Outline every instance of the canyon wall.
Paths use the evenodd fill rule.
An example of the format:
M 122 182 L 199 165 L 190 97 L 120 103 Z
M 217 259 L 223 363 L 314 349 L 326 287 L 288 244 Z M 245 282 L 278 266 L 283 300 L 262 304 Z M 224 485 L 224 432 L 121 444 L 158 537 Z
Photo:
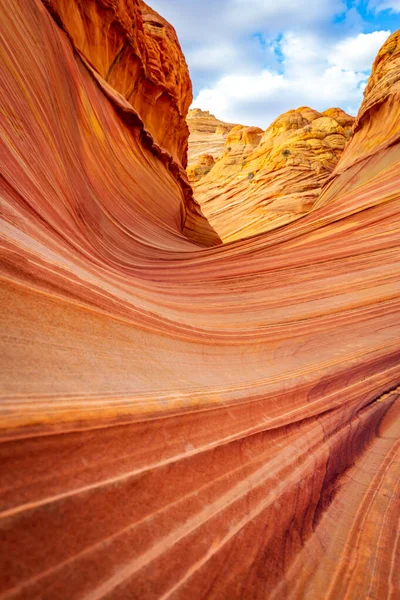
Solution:
M 399 538 L 400 254 L 399 33 L 394 34 L 379 53 L 351 139 L 309 215 L 267 233 L 222 245 L 192 199 L 184 173 L 186 134 L 183 119 L 191 90 L 172 28 L 138 0 L 90 0 L 80 3 L 3 0 L 0 7 L 4 41 L 2 46 L 1 255 L 0 527 L 0 599 L 10 599 L 191 598 L 396 599 L 400 590 Z M 171 86 L 158 53 L 160 22 L 166 32 L 167 55 L 173 57 Z M 163 115 L 170 113 L 173 126 L 168 133 Z M 153 110 L 161 96 L 160 122 Z

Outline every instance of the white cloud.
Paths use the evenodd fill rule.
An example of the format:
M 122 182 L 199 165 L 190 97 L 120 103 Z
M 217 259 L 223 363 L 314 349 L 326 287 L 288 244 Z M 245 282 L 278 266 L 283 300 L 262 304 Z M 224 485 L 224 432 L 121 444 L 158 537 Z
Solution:
M 312 27 L 346 11 L 346 4 L 344 0 L 308 0 L 306 10 L 303 3 L 298 0 L 230 0 L 150 0 L 151 6 L 171 22 L 176 29 L 179 37 L 183 43 L 187 41 L 191 43 L 195 40 L 205 43 L 206 39 L 242 37 L 247 34 L 257 32 L 270 33 L 275 34 L 286 29 L 301 29 Z
M 272 45 L 262 47 L 258 38 L 251 37 L 238 43 L 234 40 L 217 40 L 213 43 L 202 43 L 188 49 L 185 54 L 192 76 L 203 76 L 209 80 L 218 79 L 220 76 L 240 71 L 247 72 L 256 72 L 262 64 L 266 61 L 272 66 L 277 67 L 278 63 Z
M 303 4 L 297 0 L 149 0 L 151 6 L 173 24 L 176 30 L 188 63 L 195 88 L 199 88 L 229 73 L 256 69 L 265 66 L 276 69 L 276 57 L 271 49 L 271 44 L 276 37 L 286 30 L 291 30 L 297 32 L 315 30 L 328 30 L 331 19 L 338 15 L 345 15 L 346 7 L 344 0 L 308 0 L 306 11 Z M 210 68 L 211 56 L 213 60 Z
M 201 68 L 208 71 L 216 68 L 220 68 L 220 62 L 222 58 L 225 62 L 225 65 L 237 61 L 240 57 L 240 49 L 231 44 L 225 42 L 221 42 L 212 46 L 207 45 L 204 47 L 199 47 L 190 52 L 186 57 L 189 62 L 190 62 L 191 68 Z
M 322 43 L 317 36 L 287 32 L 280 41 L 279 45 L 282 58 L 283 73 L 268 69 L 261 69 L 258 73 L 249 75 L 231 74 L 220 78 L 214 85 L 200 91 L 192 106 L 208 110 L 227 121 L 260 126 L 265 128 L 276 116 L 290 109 L 303 105 L 307 105 L 318 110 L 324 110 L 332 106 L 338 106 L 353 114 L 358 110 L 368 75 L 364 71 L 370 68 L 374 56 L 390 32 L 386 31 L 346 39 L 330 46 Z
M 202 90 L 194 101 L 193 106 L 208 110 L 220 118 L 229 122 L 236 122 L 248 125 L 256 125 L 265 128 L 280 114 L 298 106 L 307 105 L 318 110 L 323 110 L 332 106 L 339 106 L 349 112 L 354 114 L 360 103 L 366 80 L 365 74 L 342 70 L 338 67 L 330 67 L 321 74 L 311 74 L 305 83 L 303 77 L 290 77 L 265 70 L 254 76 L 239 76 L 231 75 L 223 78 L 212 88 Z
M 374 59 L 379 49 L 390 34 L 390 31 L 377 31 L 367 34 L 360 34 L 355 37 L 345 39 L 337 44 L 333 49 L 331 53 L 328 57 L 328 63 L 338 66 L 344 69 L 351 69 L 357 71 L 365 71 L 369 70 Z
M 228 121 L 265 127 L 282 112 L 305 104 L 322 111 L 331 106 L 338 106 L 353 114 L 357 112 L 372 62 L 389 31 L 376 31 L 366 34 L 361 33 L 364 22 L 359 11 L 360 1 L 354 0 L 350 9 L 346 0 L 307 0 L 307 5 L 297 0 L 150 0 L 151 6 L 169 20 L 175 27 L 188 63 L 194 87 L 195 99 L 193 106 L 205 109 Z M 377 12 L 390 5 L 393 10 L 400 0 L 363 0 L 364 6 L 366 2 L 374 3 Z
M 385 10 L 389 10 L 391 12 L 396 13 L 400 13 L 400 0 L 370 0 L 369 7 L 379 13 Z

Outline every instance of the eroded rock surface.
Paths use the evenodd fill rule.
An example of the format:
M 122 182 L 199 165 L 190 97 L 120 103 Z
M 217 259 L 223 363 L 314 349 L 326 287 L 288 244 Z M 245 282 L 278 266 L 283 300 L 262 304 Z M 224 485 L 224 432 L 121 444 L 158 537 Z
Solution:
M 354 118 L 339 109 L 333 109 L 320 113 L 307 107 L 302 107 L 283 114 L 277 118 L 263 134 L 256 128 L 233 127 L 226 140 L 224 154 L 207 175 L 198 179 L 195 188 L 195 196 L 210 222 L 224 241 L 231 241 L 270 230 L 294 220 L 308 213 L 319 196 L 323 185 L 336 166 L 351 133 Z
M 194 167 L 201 155 L 210 154 L 216 160 L 223 154 L 225 141 L 228 133 L 234 126 L 234 124 L 229 124 L 218 119 L 208 111 L 203 111 L 200 109 L 192 109 L 188 111 L 187 122 L 190 132 L 188 150 L 188 161 L 189 167 Z
M 189 181 L 193 183 L 198 181 L 207 174 L 208 174 L 215 163 L 214 157 L 210 154 L 204 154 L 199 156 L 195 164 L 192 165 L 187 168 L 187 172 Z
M 2 599 L 178 599 L 197 598 L 325 600 L 378 598 L 396 600 L 400 591 L 399 538 L 400 252 L 399 35 L 392 36 L 378 56 L 352 138 L 312 211 L 301 219 L 266 234 L 225 245 L 206 247 L 215 241 L 206 220 L 193 210 L 183 182 L 184 112 L 167 92 L 164 96 L 176 118 L 174 136 L 157 124 L 149 104 L 164 88 L 150 68 L 145 37 L 159 31 L 154 14 L 144 35 L 146 8 L 137 1 L 50 2 L 3 0 L 0 6 L 4 43 L 0 65 L 2 86 L 1 274 L 0 509 L 0 595 Z M 139 95 L 126 93 L 124 74 L 106 82 L 108 68 L 124 44 L 117 36 L 131 27 L 134 44 L 142 40 L 125 80 Z M 310 159 L 321 162 L 311 148 Z

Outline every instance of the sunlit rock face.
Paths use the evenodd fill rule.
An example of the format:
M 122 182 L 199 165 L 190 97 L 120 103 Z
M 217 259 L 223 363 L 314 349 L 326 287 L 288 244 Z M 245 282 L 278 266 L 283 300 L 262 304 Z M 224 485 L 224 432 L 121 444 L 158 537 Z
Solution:
M 195 185 L 195 196 L 209 221 L 224 241 L 230 241 L 267 231 L 288 223 L 308 213 L 319 196 L 323 185 L 335 167 L 351 134 L 354 118 L 335 108 L 320 113 L 307 107 L 302 107 L 283 114 L 276 119 L 263 134 L 260 129 L 237 126 L 232 129 L 225 142 L 225 152 L 209 173 L 192 180 Z
M 127 123 L 139 125 L 144 146 L 152 148 L 152 153 L 160 156 L 179 183 L 184 197 L 179 216 L 183 230 L 189 237 L 205 245 L 217 244 L 221 241 L 203 217 L 197 203 L 193 201 L 193 196 L 186 174 L 188 129 L 186 123 L 186 114 L 192 99 L 192 89 L 187 67 L 174 29 L 169 23 L 143 2 L 134 0 L 92 1 L 82 3 L 77 0 L 44 0 L 43 2 L 58 25 L 66 31 L 75 51 Z M 98 118 L 98 124 L 92 129 L 101 133 L 101 122 Z
M 188 162 L 189 168 L 195 169 L 199 162 L 201 156 L 207 154 L 212 156 L 215 160 L 221 157 L 224 151 L 225 140 L 229 132 L 234 126 L 234 124 L 229 124 L 218 119 L 208 111 L 203 111 L 200 109 L 192 109 L 188 111 L 187 122 L 190 132 L 188 150 Z
M 235 172 L 238 170 L 237 166 L 256 148 L 259 143 L 263 133 L 261 129 L 256 127 L 247 127 L 240 125 L 235 125 L 224 136 L 224 144 L 217 153 L 215 147 L 208 134 L 203 133 L 201 137 L 202 141 L 210 145 L 211 151 L 215 150 L 213 154 L 208 153 L 197 156 L 195 160 L 189 158 L 189 165 L 187 169 L 188 178 L 191 183 L 195 183 L 199 181 L 213 169 L 212 179 L 218 179 L 223 181 L 225 173 Z M 222 137 L 218 134 L 214 134 L 213 138 L 217 136 Z M 220 160 L 215 160 L 214 155 Z
M 215 118 L 215 116 L 206 111 L 199 109 L 192 109 L 188 111 L 187 122 L 190 131 L 188 153 L 188 164 L 187 173 L 189 181 L 193 184 L 197 182 L 210 172 L 216 161 L 222 157 L 227 146 L 231 150 L 230 145 L 232 144 L 238 149 L 241 143 L 237 132 L 243 130 L 244 126 L 229 124 Z
M 319 200 L 318 207 L 329 201 L 338 200 L 338 189 L 352 176 L 362 180 L 366 175 L 365 163 L 368 163 L 371 169 L 375 169 L 375 163 L 381 164 L 384 160 L 388 161 L 389 172 L 394 159 L 389 157 L 396 156 L 397 147 L 400 129 L 400 106 L 399 102 L 400 84 L 400 34 L 398 30 L 389 37 L 379 52 L 373 64 L 372 71 L 368 84 L 364 93 L 364 98 L 354 124 L 354 134 L 331 178 L 331 184 Z M 355 183 L 349 181 L 346 187 L 353 187 Z
M 218 163 L 213 174 L 216 178 L 219 175 L 221 179 L 232 171 L 232 166 L 235 172 L 239 164 L 248 157 L 251 152 L 259 145 L 263 133 L 262 129 L 255 127 L 251 127 L 236 125 L 231 129 L 226 138 L 224 152 L 222 159 Z
M 145 599 L 230 598 L 279 599 L 398 598 L 400 569 L 398 546 L 399 485 L 400 299 L 399 34 L 394 34 L 379 55 L 351 139 L 311 212 L 289 225 L 240 241 L 219 246 L 208 222 L 195 209 L 182 174 L 184 159 L 177 156 L 186 143 L 176 120 L 177 140 L 160 124 L 160 138 L 152 110 L 140 111 L 94 59 L 106 56 L 113 14 L 129 17 L 139 40 L 147 9 L 136 1 L 75 3 L 87 15 L 78 28 L 73 5 L 51 2 L 3 0 L 0 6 L 4 44 L 1 49 L 2 112 L 1 257 L 0 527 L 0 594 L 2 599 Z M 79 46 L 76 34 L 89 26 L 97 43 Z M 160 34 L 153 22 L 145 35 Z M 141 68 L 126 77 L 142 79 Z M 144 49 L 143 70 L 150 72 Z
M 214 157 L 210 154 L 204 154 L 199 156 L 196 162 L 188 167 L 187 170 L 188 178 L 191 183 L 198 181 L 207 174 L 208 174 L 215 163 Z

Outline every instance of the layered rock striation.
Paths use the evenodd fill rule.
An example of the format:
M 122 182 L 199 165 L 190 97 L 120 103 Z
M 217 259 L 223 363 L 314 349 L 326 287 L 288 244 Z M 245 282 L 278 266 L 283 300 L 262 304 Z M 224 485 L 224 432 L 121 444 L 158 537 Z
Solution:
M 211 155 L 215 160 L 221 157 L 224 151 L 224 146 L 226 138 L 229 132 L 234 126 L 234 124 L 229 124 L 218 119 L 208 111 L 204 111 L 196 108 L 189 110 L 186 120 L 190 131 L 188 146 L 188 163 L 191 168 L 195 168 L 202 155 Z
M 138 113 L 155 142 L 170 153 L 174 159 L 186 166 L 187 132 L 185 121 L 188 108 L 192 100 L 192 89 L 187 67 L 174 30 L 170 24 L 143 2 L 115 0 L 107 1 L 102 0 L 83 2 L 76 0 L 42 0 L 56 22 L 66 31 L 73 44 L 75 50 L 114 90 L 122 95 Z
M 399 33 L 392 35 L 378 56 L 351 139 L 311 212 L 286 226 L 239 241 L 218 246 L 206 219 L 194 210 L 183 179 L 185 137 L 184 108 L 189 87 L 176 88 L 175 127 L 167 131 L 154 117 L 166 62 L 155 76 L 157 41 L 144 41 L 158 33 L 158 20 L 139 0 L 75 3 L 3 0 L 0 7 L 5 42 L 1 49 L 2 112 L 1 253 L 0 527 L 0 599 L 252 598 L 275 599 L 398 598 L 400 586 L 399 543 L 400 248 Z M 107 80 L 107 72 L 118 51 L 124 64 L 124 35 L 131 28 L 133 45 L 142 41 L 126 74 Z M 175 56 L 170 77 L 182 54 L 167 33 L 167 56 Z M 166 103 L 174 103 L 173 94 L 163 93 Z M 143 19 L 152 14 L 145 36 Z
M 290 222 L 308 213 L 321 193 L 322 187 L 336 166 L 351 133 L 354 119 L 339 109 L 329 109 L 322 114 L 305 106 L 288 112 L 278 117 L 262 135 L 259 129 L 238 126 L 232 129 L 225 142 L 225 152 L 210 171 L 195 179 L 195 195 L 209 221 L 224 241 L 231 241 L 270 230 Z
M 186 175 L 188 129 L 186 123 L 186 115 L 192 100 L 192 89 L 187 67 L 174 28 L 144 2 L 116 0 L 109 2 L 97 0 L 82 3 L 77 0 L 43 0 L 43 4 L 52 16 L 56 24 L 65 32 L 81 62 L 86 66 L 104 93 L 112 102 L 126 123 L 139 127 L 143 145 L 150 148 L 152 153 L 159 156 L 179 182 L 184 198 L 181 204 L 179 219 L 186 234 L 202 244 L 211 245 L 220 243 L 219 237 L 204 218 L 194 197 Z M 101 120 L 94 117 L 93 129 L 101 134 Z

